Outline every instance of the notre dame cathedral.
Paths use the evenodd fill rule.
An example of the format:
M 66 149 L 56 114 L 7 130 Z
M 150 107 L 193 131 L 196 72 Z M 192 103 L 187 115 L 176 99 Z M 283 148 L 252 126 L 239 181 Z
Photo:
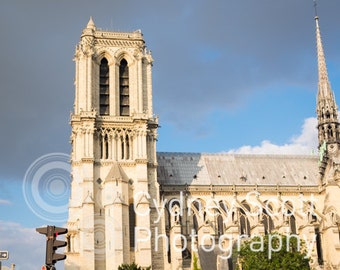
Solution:
M 193 261 L 197 259 L 202 270 L 234 269 L 229 257 L 233 247 L 243 239 L 256 235 L 263 235 L 275 232 L 301 238 L 305 242 L 312 269 L 340 269 L 340 146 L 338 110 L 328 77 L 324 53 L 320 33 L 318 17 L 315 17 L 318 70 L 317 116 L 318 124 L 319 156 L 285 155 L 251 155 L 156 152 L 158 120 L 153 111 L 152 84 L 152 67 L 153 59 L 140 31 L 130 32 L 111 32 L 98 29 L 91 18 L 83 31 L 75 52 L 75 93 L 74 110 L 71 116 L 72 133 L 71 137 L 72 149 L 71 159 L 72 171 L 71 195 L 69 204 L 67 261 L 64 268 L 68 270 L 115 270 L 123 263 L 136 263 L 144 268 L 173 270 L 193 268 Z

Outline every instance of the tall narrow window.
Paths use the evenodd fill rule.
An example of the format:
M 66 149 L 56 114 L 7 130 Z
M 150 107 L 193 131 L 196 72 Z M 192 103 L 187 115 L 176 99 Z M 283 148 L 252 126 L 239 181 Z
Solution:
M 193 218 L 193 228 L 195 232 L 195 234 L 198 234 L 198 221 L 196 216 L 194 213 Z
M 240 222 L 240 233 L 241 235 L 245 235 L 250 236 L 250 223 L 249 221 L 246 213 L 245 210 L 249 212 L 250 212 L 250 208 L 248 204 L 244 203 L 242 204 L 244 208 L 245 209 L 239 208 Z
M 129 116 L 130 114 L 129 94 L 129 70 L 127 61 L 123 58 L 120 63 L 119 73 L 119 77 L 120 97 L 120 115 L 123 116 Z
M 66 236 L 67 242 L 67 252 L 71 252 L 72 249 L 70 249 L 74 247 L 72 246 L 71 248 L 71 243 L 72 245 L 71 240 L 71 236 L 69 235 Z
M 135 248 L 135 233 L 136 219 L 136 215 L 134 209 L 134 204 L 132 203 L 130 204 L 129 205 L 129 232 L 130 244 L 130 248 Z
M 218 237 L 219 237 L 224 234 L 224 224 L 222 215 L 218 215 L 217 220 L 217 233 Z
M 263 214 L 262 219 L 264 227 L 265 234 L 267 234 L 271 233 L 274 228 L 274 224 L 272 218 L 271 219 L 273 211 L 271 204 L 270 206 L 268 203 L 266 209 L 263 209 Z
M 297 233 L 296 222 L 295 216 L 293 215 L 294 209 L 292 203 L 287 201 L 284 206 L 283 209 L 283 216 L 286 221 L 287 221 L 290 229 L 290 233 L 292 234 L 296 234 Z
M 123 160 L 125 157 L 125 145 L 124 138 L 125 137 L 121 136 L 121 159 Z
M 296 220 L 294 216 L 294 214 L 293 216 L 290 212 L 289 221 L 289 226 L 292 234 L 296 234 L 297 233 L 296 224 Z
M 100 115 L 109 115 L 109 69 L 108 62 L 106 58 L 101 59 L 100 70 Z
M 109 148 L 108 135 L 106 134 L 104 135 L 100 135 L 100 158 L 103 159 L 108 159 L 109 155 Z
M 318 227 L 315 227 L 316 243 L 317 254 L 318 260 L 319 265 L 323 265 L 323 261 L 322 246 L 321 236 L 320 231 Z
M 127 134 L 125 140 L 126 146 L 126 150 L 125 148 L 126 153 L 125 157 L 126 159 L 130 159 L 130 148 L 129 137 Z

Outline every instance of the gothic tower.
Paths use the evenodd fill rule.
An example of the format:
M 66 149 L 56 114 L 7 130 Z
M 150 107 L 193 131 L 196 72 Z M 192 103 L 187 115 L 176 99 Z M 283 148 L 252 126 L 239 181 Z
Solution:
M 318 62 L 318 84 L 317 107 L 318 129 L 319 148 L 320 160 L 319 164 L 320 168 L 320 192 L 324 198 L 324 205 L 321 218 L 320 235 L 316 238 L 320 237 L 322 242 L 322 249 L 318 250 L 318 257 L 323 259 L 319 263 L 323 265 L 328 269 L 339 269 L 340 265 L 340 252 L 339 248 L 340 242 L 339 233 L 340 215 L 340 190 L 339 186 L 340 180 L 340 135 L 338 115 L 338 110 L 333 92 L 330 85 L 322 43 L 319 25 L 319 19 L 318 16 L 315 17 L 316 27 L 317 58 Z
M 71 156 L 72 174 L 71 195 L 69 204 L 68 235 L 68 249 L 65 269 L 71 270 L 117 269 L 119 264 L 135 262 L 144 268 L 157 262 L 152 256 L 152 240 L 148 233 L 155 226 L 150 220 L 156 209 L 150 205 L 150 197 L 158 201 L 158 186 L 156 176 L 156 144 L 158 120 L 153 114 L 152 99 L 152 55 L 146 48 L 142 33 L 138 30 L 134 32 L 111 32 L 97 29 L 91 17 L 86 27 L 82 32 L 81 39 L 75 50 L 75 94 L 74 111 L 71 116 L 72 137 L 71 135 L 72 152 Z M 135 227 L 143 229 L 135 232 Z

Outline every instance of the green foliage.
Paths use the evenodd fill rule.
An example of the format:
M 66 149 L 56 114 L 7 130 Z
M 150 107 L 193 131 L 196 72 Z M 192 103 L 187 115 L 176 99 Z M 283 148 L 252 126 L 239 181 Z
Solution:
M 269 234 L 271 235 L 259 236 L 253 237 L 253 238 L 244 242 L 238 251 L 235 247 L 233 254 L 237 254 L 238 261 L 242 266 L 242 270 L 251 270 L 255 269 L 260 270 L 297 270 L 295 269 L 304 270 L 309 270 L 309 258 L 305 258 L 306 254 L 305 246 L 302 240 L 298 241 L 296 237 L 287 237 L 286 235 L 276 234 Z M 238 264 L 237 269 L 240 269 Z
M 123 264 L 118 267 L 118 270 L 151 270 L 151 267 L 146 267 L 148 268 L 143 269 L 134 262 L 131 264 Z
M 198 259 L 194 253 L 193 258 L 193 270 L 201 270 L 198 266 Z

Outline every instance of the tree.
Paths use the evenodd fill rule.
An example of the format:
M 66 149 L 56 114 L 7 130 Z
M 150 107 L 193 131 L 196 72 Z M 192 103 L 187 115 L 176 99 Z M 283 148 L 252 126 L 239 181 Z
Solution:
M 118 270 L 144 270 L 144 269 L 143 269 L 134 262 L 131 264 L 123 264 L 118 267 Z M 145 267 L 145 270 L 149 270 L 151 269 L 151 267 L 147 267 L 146 269 Z
M 239 249 L 235 248 L 233 254 L 237 255 L 238 264 L 236 269 L 240 269 L 240 265 L 242 265 L 242 270 L 249 270 L 253 269 L 262 270 L 297 270 L 295 269 L 304 270 L 308 270 L 310 269 L 305 246 L 303 241 L 299 239 L 297 235 L 289 235 L 289 236 L 278 234 L 270 234 L 266 235 L 253 237 L 249 240 L 244 241 Z
M 194 253 L 193 258 L 193 270 L 200 270 L 202 269 L 198 267 L 198 259 L 196 255 Z

